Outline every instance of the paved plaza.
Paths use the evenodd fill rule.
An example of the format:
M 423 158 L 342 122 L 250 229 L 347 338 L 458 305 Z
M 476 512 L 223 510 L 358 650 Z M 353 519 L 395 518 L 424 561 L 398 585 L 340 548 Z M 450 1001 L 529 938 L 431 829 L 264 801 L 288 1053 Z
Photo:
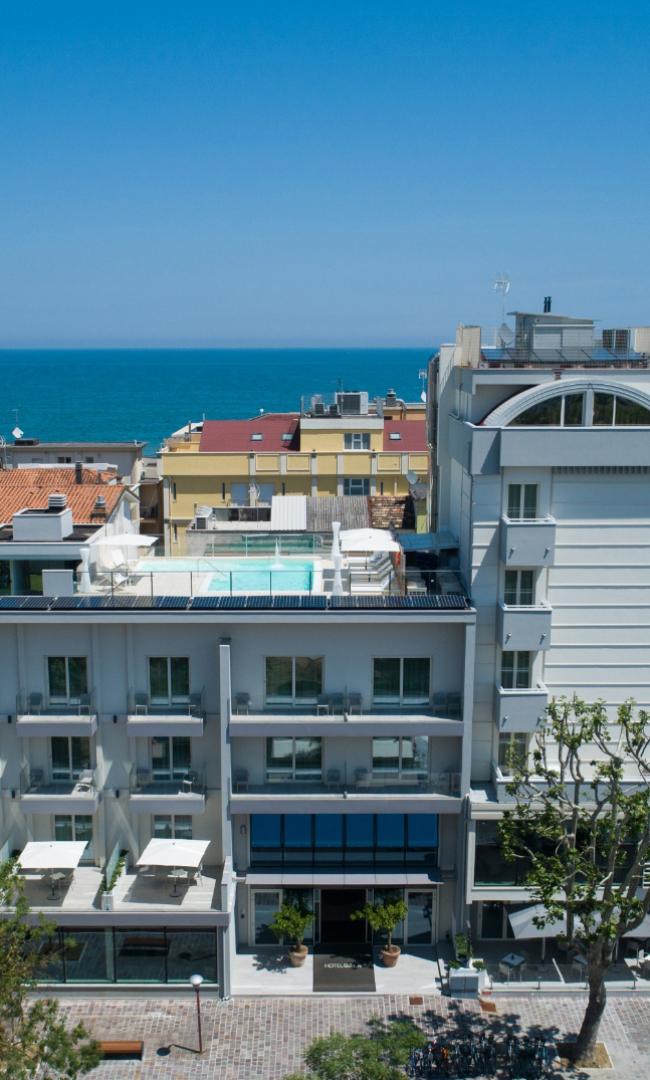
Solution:
M 281 1080 L 286 1073 L 300 1069 L 303 1049 L 316 1037 L 339 1031 L 346 1033 L 363 1032 L 372 1018 L 409 1017 L 433 1034 L 453 1033 L 484 1025 L 495 1033 L 543 1033 L 553 1040 L 578 1029 L 584 1006 L 583 995 L 555 996 L 536 994 L 517 996 L 498 995 L 496 1015 L 482 1016 L 477 1001 L 454 1001 L 442 996 L 425 997 L 422 1004 L 410 1005 L 408 995 L 236 998 L 226 1003 L 206 996 L 202 1004 L 205 1053 L 201 1058 L 193 1052 L 197 1044 L 196 1019 L 193 997 L 190 990 L 186 996 L 62 998 L 62 1008 L 71 1022 L 82 1020 L 97 1038 L 144 1039 L 145 1051 L 142 1062 L 104 1062 L 90 1074 L 93 1080 L 182 1080 Z M 589 1075 L 607 1080 L 636 1080 L 650 1075 L 650 998 L 640 995 L 610 996 L 601 1032 L 615 1067 L 590 1073 L 555 1071 L 555 1077 L 585 1078 Z M 160 1057 L 158 1049 L 172 1045 L 169 1054 Z

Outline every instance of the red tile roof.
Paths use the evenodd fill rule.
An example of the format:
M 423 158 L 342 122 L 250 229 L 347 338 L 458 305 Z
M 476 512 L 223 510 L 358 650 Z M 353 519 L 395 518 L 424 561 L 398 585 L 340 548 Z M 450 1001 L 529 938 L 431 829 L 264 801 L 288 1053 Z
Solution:
M 0 471 L 0 523 L 7 524 L 11 522 L 13 514 L 23 509 L 38 509 L 47 507 L 49 494 L 59 493 L 67 495 L 67 503 L 73 514 L 74 525 L 99 524 L 99 519 L 91 515 L 99 494 L 105 498 L 107 517 L 111 514 L 125 490 L 125 486 L 106 479 L 106 475 L 95 470 L 83 469 L 83 483 L 75 484 L 75 470 L 71 468 L 15 468 Z
M 247 420 L 234 420 L 204 421 L 199 448 L 200 452 L 215 453 L 239 453 L 243 452 L 272 453 L 283 451 L 298 451 L 300 447 L 300 418 L 298 414 L 269 414 Z M 395 452 L 427 452 L 426 420 L 415 420 L 401 421 L 386 419 L 384 423 L 383 450 Z M 390 439 L 390 433 L 401 436 L 399 439 Z M 252 438 L 254 434 L 262 435 L 261 439 Z M 290 439 L 282 439 L 285 434 L 291 435 Z
M 402 452 L 427 452 L 426 420 L 411 420 L 399 421 L 386 419 L 384 424 L 383 451 Z M 390 434 L 399 435 L 400 439 L 391 439 Z
M 216 453 L 221 452 L 278 452 L 284 450 L 297 450 L 299 446 L 299 414 L 269 414 L 247 420 L 205 421 L 199 447 L 200 452 Z M 290 434 L 292 439 L 282 440 L 283 434 Z M 252 439 L 254 434 L 261 434 L 263 439 Z

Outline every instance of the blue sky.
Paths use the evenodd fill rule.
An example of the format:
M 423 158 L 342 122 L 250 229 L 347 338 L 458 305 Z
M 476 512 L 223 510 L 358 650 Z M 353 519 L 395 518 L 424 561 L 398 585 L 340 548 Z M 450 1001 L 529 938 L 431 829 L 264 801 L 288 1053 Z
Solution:
M 644 3 L 349 3 L 143 2 L 80 3 L 9 0 L 0 8 L 0 345 L 204 344 L 425 345 L 450 337 L 457 321 L 495 324 L 501 309 L 490 283 L 501 269 L 513 278 L 509 306 L 535 310 L 549 292 L 557 311 L 598 317 L 611 326 L 650 322 L 648 197 L 650 69 L 646 59 L 650 13 Z

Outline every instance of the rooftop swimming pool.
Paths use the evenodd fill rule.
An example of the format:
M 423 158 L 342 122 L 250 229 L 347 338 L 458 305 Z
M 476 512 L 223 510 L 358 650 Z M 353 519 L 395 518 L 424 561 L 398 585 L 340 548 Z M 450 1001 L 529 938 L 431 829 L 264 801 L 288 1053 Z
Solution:
M 139 560 L 135 573 L 161 575 L 172 574 L 191 575 L 191 592 L 226 594 L 237 593 L 308 593 L 316 590 L 320 576 L 318 563 L 315 559 L 274 557 L 242 558 L 233 557 L 187 558 L 167 558 L 162 557 Z M 156 583 L 159 588 L 164 583 L 159 576 Z

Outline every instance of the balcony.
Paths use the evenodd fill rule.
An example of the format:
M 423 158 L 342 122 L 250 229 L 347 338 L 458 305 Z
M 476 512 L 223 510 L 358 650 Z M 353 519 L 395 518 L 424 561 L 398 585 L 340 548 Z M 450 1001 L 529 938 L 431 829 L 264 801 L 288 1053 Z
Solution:
M 460 693 L 434 693 L 431 704 L 378 706 L 364 703 L 359 693 L 341 693 L 322 694 L 316 704 L 272 706 L 251 703 L 248 694 L 239 693 L 234 696 L 235 712 L 231 715 L 229 726 L 231 736 L 246 737 L 295 736 L 306 732 L 311 736 L 326 736 L 361 737 L 371 735 L 418 735 L 438 737 L 456 736 L 463 737 L 462 700 Z
M 548 701 L 548 688 L 540 682 L 535 688 L 527 689 L 507 689 L 497 685 L 495 707 L 498 730 L 503 733 L 514 732 L 526 733 L 535 731 L 544 718 Z
M 16 734 L 21 737 L 79 736 L 91 737 L 96 733 L 97 719 L 92 692 L 82 695 L 77 702 L 44 702 L 43 695 L 39 692 L 32 692 L 26 695 L 18 695 L 16 703 Z
M 97 809 L 100 797 L 97 782 L 97 771 L 93 769 L 82 770 L 76 778 L 63 779 L 48 777 L 42 768 L 30 768 L 26 766 L 20 773 L 20 795 L 21 807 L 25 812 L 43 814 L 93 814 Z
M 554 560 L 556 523 L 554 518 L 547 516 L 536 519 L 512 519 L 504 515 L 501 520 L 501 559 L 508 568 L 535 568 L 551 566 Z
M 546 603 L 527 606 L 512 606 L 501 603 L 498 610 L 498 633 L 501 649 L 508 650 L 539 651 L 548 649 L 551 641 L 552 608 Z
M 347 769 L 328 769 L 323 779 L 305 780 L 279 777 L 257 784 L 248 782 L 246 770 L 234 767 L 233 772 L 233 789 L 230 796 L 232 813 L 356 813 L 383 812 L 387 813 L 430 812 L 459 813 L 461 804 L 460 791 L 460 774 L 453 772 L 433 773 L 427 776 L 380 776 L 360 768 L 352 770 L 353 776 L 347 777 Z
M 126 725 L 127 734 L 134 737 L 177 736 L 185 736 L 194 737 L 203 735 L 205 717 L 203 691 L 190 694 L 186 702 L 163 704 L 153 702 L 147 693 L 132 693 L 129 698 Z
M 130 772 L 129 791 L 130 808 L 133 813 L 152 814 L 202 814 L 205 810 L 206 791 L 204 775 L 195 770 L 188 770 L 184 776 L 175 778 L 162 778 L 154 776 L 150 769 L 134 768 Z

